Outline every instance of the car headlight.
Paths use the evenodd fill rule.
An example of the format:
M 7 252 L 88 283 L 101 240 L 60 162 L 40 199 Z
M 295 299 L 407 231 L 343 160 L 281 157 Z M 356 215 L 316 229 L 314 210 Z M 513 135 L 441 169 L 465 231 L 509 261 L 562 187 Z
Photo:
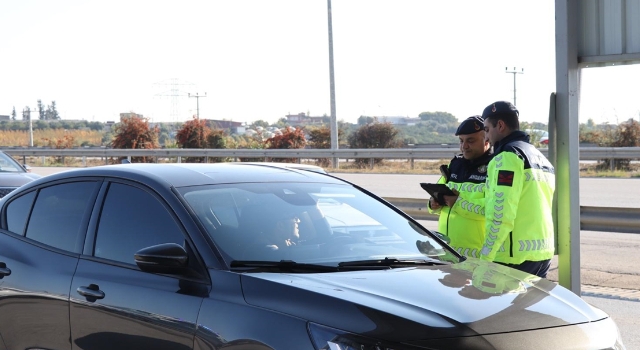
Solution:
M 312 323 L 309 323 L 308 327 L 311 340 L 316 350 L 411 350 L 418 349 L 413 347 L 399 344 L 393 344 L 357 335 L 352 333 Z

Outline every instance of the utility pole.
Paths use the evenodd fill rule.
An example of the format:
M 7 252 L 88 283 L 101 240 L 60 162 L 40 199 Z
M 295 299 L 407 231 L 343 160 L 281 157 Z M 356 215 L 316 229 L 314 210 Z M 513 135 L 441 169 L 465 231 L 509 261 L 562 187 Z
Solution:
M 327 0 L 328 20 L 328 30 L 329 52 L 329 62 L 330 84 L 330 97 L 331 119 L 331 149 L 336 151 L 339 147 L 338 136 L 338 130 L 336 113 L 335 90 L 334 70 L 333 53 L 332 19 L 331 0 Z M 334 157 L 333 160 L 333 168 L 338 168 L 338 158 Z
M 38 110 L 29 108 L 28 110 L 24 110 L 22 111 L 27 112 L 29 127 L 29 147 L 33 147 L 33 134 L 32 119 L 31 114 L 37 112 L 37 111 Z
M 508 67 L 505 67 L 505 72 L 508 73 L 512 73 L 513 75 L 513 103 L 515 107 L 516 105 L 516 74 L 523 74 L 523 68 L 521 68 L 519 72 L 514 66 L 513 70 L 508 70 Z
M 188 97 L 195 97 L 197 102 L 197 118 L 199 121 L 199 98 L 204 97 L 206 97 L 206 93 L 205 91 L 204 95 L 200 95 L 197 93 L 193 95 L 190 93 L 189 92 Z

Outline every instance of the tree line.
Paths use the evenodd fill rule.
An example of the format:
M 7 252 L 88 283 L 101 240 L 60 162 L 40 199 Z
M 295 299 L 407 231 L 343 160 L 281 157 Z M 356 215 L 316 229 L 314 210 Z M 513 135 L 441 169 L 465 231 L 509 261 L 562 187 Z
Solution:
M 138 117 L 123 118 L 102 138 L 103 146 L 118 148 L 191 148 L 234 149 L 238 148 L 259 149 L 271 148 L 284 149 L 311 148 L 329 149 L 331 144 L 329 124 L 299 127 L 290 126 L 284 117 L 271 125 L 261 119 L 248 126 L 256 131 L 251 135 L 238 135 L 211 126 L 207 120 L 195 118 L 185 123 L 159 123 L 152 126 L 146 118 Z M 399 148 L 424 143 L 441 143 L 458 144 L 458 139 L 454 135 L 459 123 L 456 117 L 446 112 L 424 112 L 419 115 L 420 121 L 412 125 L 396 125 L 378 120 L 374 117 L 360 117 L 357 124 L 338 122 L 339 148 Z M 620 124 L 603 124 L 597 125 L 591 120 L 584 124 L 580 124 L 579 142 L 587 142 L 599 146 L 621 147 L 640 146 L 640 123 L 632 118 Z M 61 128 L 68 130 L 87 129 L 101 131 L 105 124 L 98 122 L 51 120 L 44 119 L 33 122 L 33 129 Z M 1 121 L 0 130 L 28 130 L 30 123 L 23 121 Z M 534 129 L 547 130 L 547 124 L 521 122 L 521 130 Z M 627 168 L 630 160 L 615 160 L 614 167 L 622 169 Z M 61 142 L 60 147 L 74 147 L 75 140 Z M 275 134 L 266 131 L 268 127 L 279 127 Z M 326 166 L 329 160 L 319 160 L 319 165 Z M 539 139 L 532 137 L 532 143 L 538 147 Z M 360 159 L 357 163 L 368 164 L 370 160 Z M 602 166 L 607 169 L 611 166 L 606 160 Z
M 34 111 L 38 113 L 38 120 L 60 120 L 61 118 L 57 110 L 56 103 L 55 101 L 52 101 L 50 105 L 45 106 L 39 98 L 37 101 L 37 109 Z M 25 106 L 22 111 L 22 121 L 31 121 L 31 116 L 32 111 L 29 106 Z M 11 116 L 11 120 L 16 121 L 17 117 L 15 106 L 13 106 Z

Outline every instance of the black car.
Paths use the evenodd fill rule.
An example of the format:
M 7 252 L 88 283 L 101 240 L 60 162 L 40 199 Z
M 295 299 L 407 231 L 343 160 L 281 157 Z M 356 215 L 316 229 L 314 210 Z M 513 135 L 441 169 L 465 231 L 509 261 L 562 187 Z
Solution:
M 0 349 L 284 349 L 624 349 L 614 322 L 606 314 L 555 283 L 496 264 L 461 257 L 434 234 L 385 201 L 356 186 L 326 174 L 302 170 L 246 164 L 126 164 L 70 170 L 33 181 L 0 199 Z
M 0 198 L 1 198 L 22 185 L 32 181 L 41 177 L 39 175 L 31 173 L 29 169 L 26 165 L 22 165 L 16 161 L 10 156 L 0 150 Z

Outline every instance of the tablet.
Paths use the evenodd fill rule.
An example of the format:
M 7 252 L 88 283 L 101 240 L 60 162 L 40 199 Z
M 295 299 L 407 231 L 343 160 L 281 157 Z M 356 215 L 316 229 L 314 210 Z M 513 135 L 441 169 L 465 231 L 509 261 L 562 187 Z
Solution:
M 424 183 L 420 183 L 420 186 L 426 191 L 441 205 L 446 205 L 444 198 L 445 195 L 455 196 L 456 194 L 448 187 L 444 184 Z

